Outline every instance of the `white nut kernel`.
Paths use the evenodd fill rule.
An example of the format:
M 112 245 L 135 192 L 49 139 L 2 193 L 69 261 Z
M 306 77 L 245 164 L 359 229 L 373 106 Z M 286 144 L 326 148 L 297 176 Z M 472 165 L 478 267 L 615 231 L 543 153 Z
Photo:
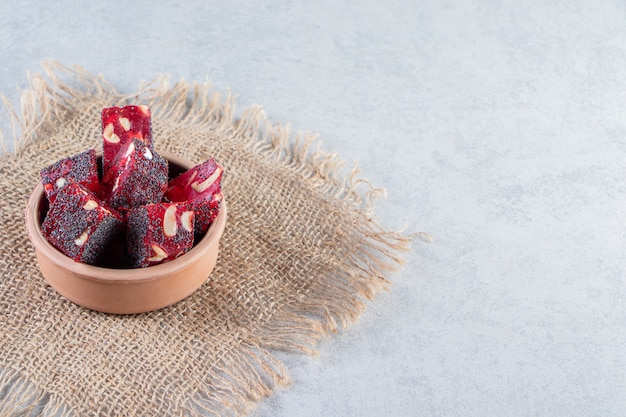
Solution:
M 188 180 L 187 181 L 187 186 L 194 180 L 197 175 L 197 170 L 193 170 Z
M 151 160 L 153 159 L 153 155 L 149 148 L 145 147 L 144 150 L 143 154 L 146 159 Z
M 128 157 L 134 152 L 135 148 L 135 144 L 132 142 L 131 142 L 128 147 L 126 153 L 125 152 L 124 157 Z
M 104 128 L 103 132 L 103 136 L 105 140 L 111 143 L 118 143 L 120 142 L 120 138 L 114 132 L 114 127 L 112 123 L 110 123 Z
M 170 237 L 175 236 L 177 232 L 176 209 L 176 205 L 172 205 L 166 209 L 163 220 L 163 229 L 165 236 Z
M 82 233 L 79 237 L 74 240 L 74 243 L 78 246 L 82 246 L 86 241 L 88 237 L 88 230 L 86 230 L 82 232 Z
M 119 120 L 120 125 L 127 131 L 130 130 L 130 122 L 128 118 L 122 117 Z
M 197 181 L 191 184 L 191 186 L 196 192 L 200 193 L 204 191 L 215 182 L 221 173 L 223 171 L 219 168 L 216 168 L 216 169 L 213 174 L 212 174 L 205 180 L 201 182 L 197 182 Z
M 59 189 L 63 187 L 66 183 L 66 179 L 63 177 L 59 177 L 55 182 L 56 187 Z
M 116 177 L 114 184 L 111 191 L 113 192 L 116 191 L 119 186 L 119 182 L 121 177 L 117 176 L 119 177 Z
M 192 219 L 194 212 L 192 211 L 184 211 L 181 216 L 181 224 L 183 228 L 189 232 L 193 232 L 193 226 Z
M 98 203 L 94 200 L 89 199 L 83 206 L 83 210 L 89 210 L 87 211 L 95 209 L 98 205 Z
M 148 257 L 148 261 L 153 262 L 158 262 L 166 258 L 167 257 L 167 253 L 159 246 L 155 244 L 152 244 L 151 247 L 153 251 L 154 254 L 155 255 L 149 258 Z
M 144 105 L 138 105 L 139 109 L 146 115 L 150 115 L 150 111 L 148 106 Z

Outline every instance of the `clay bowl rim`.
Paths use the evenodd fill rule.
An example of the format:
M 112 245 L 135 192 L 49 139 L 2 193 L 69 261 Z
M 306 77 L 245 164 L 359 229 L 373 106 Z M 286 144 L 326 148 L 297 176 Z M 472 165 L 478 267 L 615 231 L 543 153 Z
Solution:
M 227 213 L 225 198 L 222 202 L 219 213 L 201 240 L 186 253 L 175 259 L 165 263 L 142 268 L 106 268 L 77 262 L 56 249 L 43 235 L 41 231 L 41 223 L 39 218 L 40 204 L 44 201 L 45 195 L 41 180 L 35 187 L 28 200 L 26 211 L 26 224 L 29 237 L 37 252 L 46 257 L 54 264 L 86 279 L 94 281 L 124 284 L 134 284 L 156 280 L 166 277 L 186 268 L 190 264 L 195 263 L 199 258 L 203 257 L 212 246 L 218 245 L 225 228 Z M 190 161 L 166 151 L 154 151 L 167 160 L 185 169 L 194 167 Z M 97 153 L 99 158 L 102 153 Z

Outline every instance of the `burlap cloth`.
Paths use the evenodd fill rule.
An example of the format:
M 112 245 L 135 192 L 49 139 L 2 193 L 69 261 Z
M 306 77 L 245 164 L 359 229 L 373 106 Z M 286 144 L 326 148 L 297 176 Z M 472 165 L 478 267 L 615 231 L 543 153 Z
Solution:
M 233 100 L 210 91 L 209 86 L 179 82 L 170 87 L 164 78 L 141 86 L 138 94 L 120 94 L 101 77 L 92 75 L 79 68 L 50 64 L 44 66 L 44 75 L 30 76 L 31 87 L 22 98 L 22 114 L 13 118 L 18 134 L 15 153 L 0 156 L 0 415 L 153 416 L 244 415 L 256 402 L 291 381 L 283 364 L 271 353 L 275 349 L 312 351 L 321 336 L 354 322 L 368 301 L 387 285 L 386 274 L 401 261 L 397 254 L 408 247 L 408 237 L 384 229 L 372 217 L 371 197 L 376 192 L 352 170 L 344 169 L 339 158 L 310 147 L 317 142 L 312 135 L 292 135 L 287 128 L 268 123 L 261 109 L 251 108 L 235 119 Z M 60 297 L 42 278 L 23 222 L 27 198 L 38 181 L 39 169 L 63 157 L 100 146 L 100 110 L 105 107 L 133 103 L 151 106 L 155 148 L 181 155 L 197 164 L 211 155 L 225 167 L 223 188 L 230 210 L 217 267 L 205 284 L 189 298 L 159 311 L 136 315 L 109 315 L 84 309 Z

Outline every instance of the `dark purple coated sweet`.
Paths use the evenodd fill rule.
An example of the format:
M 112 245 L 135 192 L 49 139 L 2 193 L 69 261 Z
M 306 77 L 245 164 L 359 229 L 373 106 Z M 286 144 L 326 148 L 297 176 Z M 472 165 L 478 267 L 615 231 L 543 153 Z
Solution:
M 67 158 L 62 159 L 47 167 L 41 170 L 40 174 L 45 193 L 50 203 L 53 203 L 58 192 L 66 185 L 70 182 L 76 182 L 84 186 L 98 196 L 100 189 L 95 148 Z
M 122 147 L 113 161 L 111 166 L 104 176 L 102 182 L 104 200 L 114 208 L 129 209 L 142 205 L 161 202 L 168 181 L 168 162 L 143 142 L 137 139 L 132 139 Z
M 57 193 L 54 201 L 51 205 L 42 224 L 41 229 L 43 234 L 51 244 L 64 254 L 78 262 L 90 264 L 95 264 L 99 262 L 100 255 L 106 251 L 108 245 L 123 229 L 123 219 L 121 215 L 104 203 L 88 189 L 78 183 L 70 182 Z
M 195 216 L 194 229 L 196 234 L 205 234 L 210 225 L 218 215 L 224 195 L 220 192 L 213 195 L 211 199 L 207 201 L 193 201 Z

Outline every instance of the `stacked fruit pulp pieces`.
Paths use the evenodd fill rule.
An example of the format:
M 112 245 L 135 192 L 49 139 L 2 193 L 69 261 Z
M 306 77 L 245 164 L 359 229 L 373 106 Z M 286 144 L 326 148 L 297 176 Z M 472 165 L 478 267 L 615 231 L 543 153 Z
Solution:
M 78 262 L 107 267 L 131 268 L 151 266 L 175 259 L 190 250 L 196 241 L 204 235 L 217 216 L 223 200 L 221 185 L 223 174 L 223 168 L 212 158 L 170 179 L 168 161 L 155 152 L 152 141 L 151 114 L 148 106 L 107 107 L 101 112 L 103 153 L 100 167 L 95 148 L 63 159 L 43 169 L 40 173 L 49 208 L 41 227 L 42 232 L 49 242 L 60 251 Z

